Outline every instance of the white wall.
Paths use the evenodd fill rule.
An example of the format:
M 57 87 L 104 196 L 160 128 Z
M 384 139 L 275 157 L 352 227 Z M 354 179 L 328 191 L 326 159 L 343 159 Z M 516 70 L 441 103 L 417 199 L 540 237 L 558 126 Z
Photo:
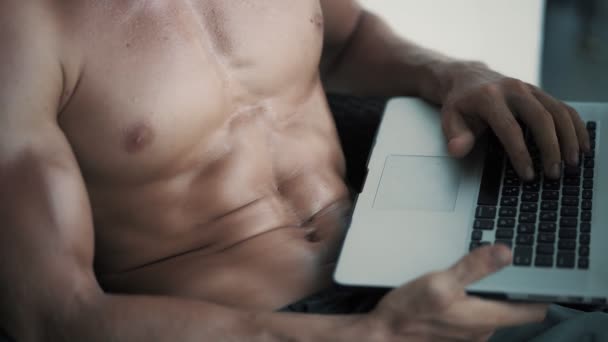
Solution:
M 452 56 L 469 59 L 482 60 L 498 71 L 537 85 L 540 79 L 540 69 L 544 12 L 544 0 L 359 0 L 363 5 L 384 17 L 402 35 L 418 43 Z

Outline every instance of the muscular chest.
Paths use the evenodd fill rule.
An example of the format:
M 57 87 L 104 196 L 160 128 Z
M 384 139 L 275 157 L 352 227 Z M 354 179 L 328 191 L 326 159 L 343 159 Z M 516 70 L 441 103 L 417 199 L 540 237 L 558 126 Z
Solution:
M 237 115 L 247 115 L 250 108 L 257 112 L 263 103 L 295 104 L 309 93 L 317 79 L 317 71 L 322 45 L 322 16 L 318 2 L 313 0 L 265 0 L 261 1 L 187 0 L 165 1 L 131 1 L 130 2 L 106 1 L 82 10 L 86 15 L 75 38 L 82 52 L 84 61 L 78 82 L 60 117 L 60 122 L 85 172 L 103 177 L 129 174 L 156 173 L 196 149 L 205 155 L 206 141 L 226 127 L 226 123 Z M 281 108 L 272 111 L 275 119 L 292 116 L 292 111 Z

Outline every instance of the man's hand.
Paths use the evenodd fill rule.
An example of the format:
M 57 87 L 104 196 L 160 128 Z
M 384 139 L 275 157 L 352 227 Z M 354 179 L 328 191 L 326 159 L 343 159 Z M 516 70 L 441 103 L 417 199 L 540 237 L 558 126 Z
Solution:
M 504 246 L 496 245 L 490 247 L 478 248 L 447 270 L 427 275 L 391 292 L 381 301 L 373 312 L 361 318 L 363 323 L 367 323 L 370 331 L 382 331 L 378 340 L 385 341 L 485 341 L 490 338 L 494 331 L 499 328 L 542 321 L 546 314 L 547 306 L 538 304 L 520 304 L 492 301 L 470 296 L 465 293 L 465 286 L 501 269 L 511 261 L 510 251 Z
M 524 135 L 517 119 L 521 120 L 531 131 L 540 150 L 546 174 L 554 179 L 560 177 L 562 160 L 570 164 L 578 163 L 580 151 L 589 151 L 590 143 L 584 124 L 575 110 L 533 86 L 490 70 L 481 63 L 458 61 L 421 47 L 398 36 L 377 16 L 361 8 L 354 0 L 323 0 L 322 5 L 326 22 L 325 43 L 322 67 L 323 77 L 326 90 L 368 96 L 418 96 L 434 103 L 442 103 L 444 133 L 449 141 L 449 151 L 453 156 L 462 157 L 470 152 L 477 137 L 483 133 L 488 126 L 494 131 L 504 146 L 518 173 L 524 179 L 531 180 L 534 176 L 533 164 L 524 140 Z
M 578 165 L 580 150 L 587 152 L 590 148 L 590 142 L 584 123 L 574 109 L 545 93 L 536 87 L 515 79 L 509 78 L 490 70 L 481 63 L 465 63 L 460 62 L 447 64 L 442 78 L 441 93 L 444 132 L 449 142 L 449 150 L 452 155 L 462 157 L 469 153 L 473 146 L 476 138 L 489 126 L 502 143 L 519 175 L 526 180 L 534 179 L 532 161 L 524 140 L 523 132 L 516 119 L 520 119 L 530 130 L 541 152 L 545 173 L 551 178 L 560 178 L 562 160 L 571 165 Z

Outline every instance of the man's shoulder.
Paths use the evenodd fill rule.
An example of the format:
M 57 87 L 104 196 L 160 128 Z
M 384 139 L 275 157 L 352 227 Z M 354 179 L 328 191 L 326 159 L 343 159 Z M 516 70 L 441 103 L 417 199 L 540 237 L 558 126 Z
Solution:
M 57 14 L 58 0 L 1 0 L 0 6 L 0 62 L 0 119 L 4 124 L 12 118 L 27 115 L 26 111 L 45 112 L 45 108 L 38 108 L 44 104 L 50 107 L 55 106 L 56 99 L 61 92 L 64 76 L 64 57 L 63 30 Z M 25 98 L 36 98 L 36 101 L 26 101 Z

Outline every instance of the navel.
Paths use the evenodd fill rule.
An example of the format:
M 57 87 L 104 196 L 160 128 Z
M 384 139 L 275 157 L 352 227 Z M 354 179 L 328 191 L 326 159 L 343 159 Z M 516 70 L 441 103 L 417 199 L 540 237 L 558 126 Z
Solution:
M 135 154 L 140 152 L 146 148 L 146 146 L 150 145 L 153 140 L 153 131 L 147 124 L 143 123 L 139 123 L 128 128 L 125 135 L 123 144 L 126 151 L 130 154 Z

